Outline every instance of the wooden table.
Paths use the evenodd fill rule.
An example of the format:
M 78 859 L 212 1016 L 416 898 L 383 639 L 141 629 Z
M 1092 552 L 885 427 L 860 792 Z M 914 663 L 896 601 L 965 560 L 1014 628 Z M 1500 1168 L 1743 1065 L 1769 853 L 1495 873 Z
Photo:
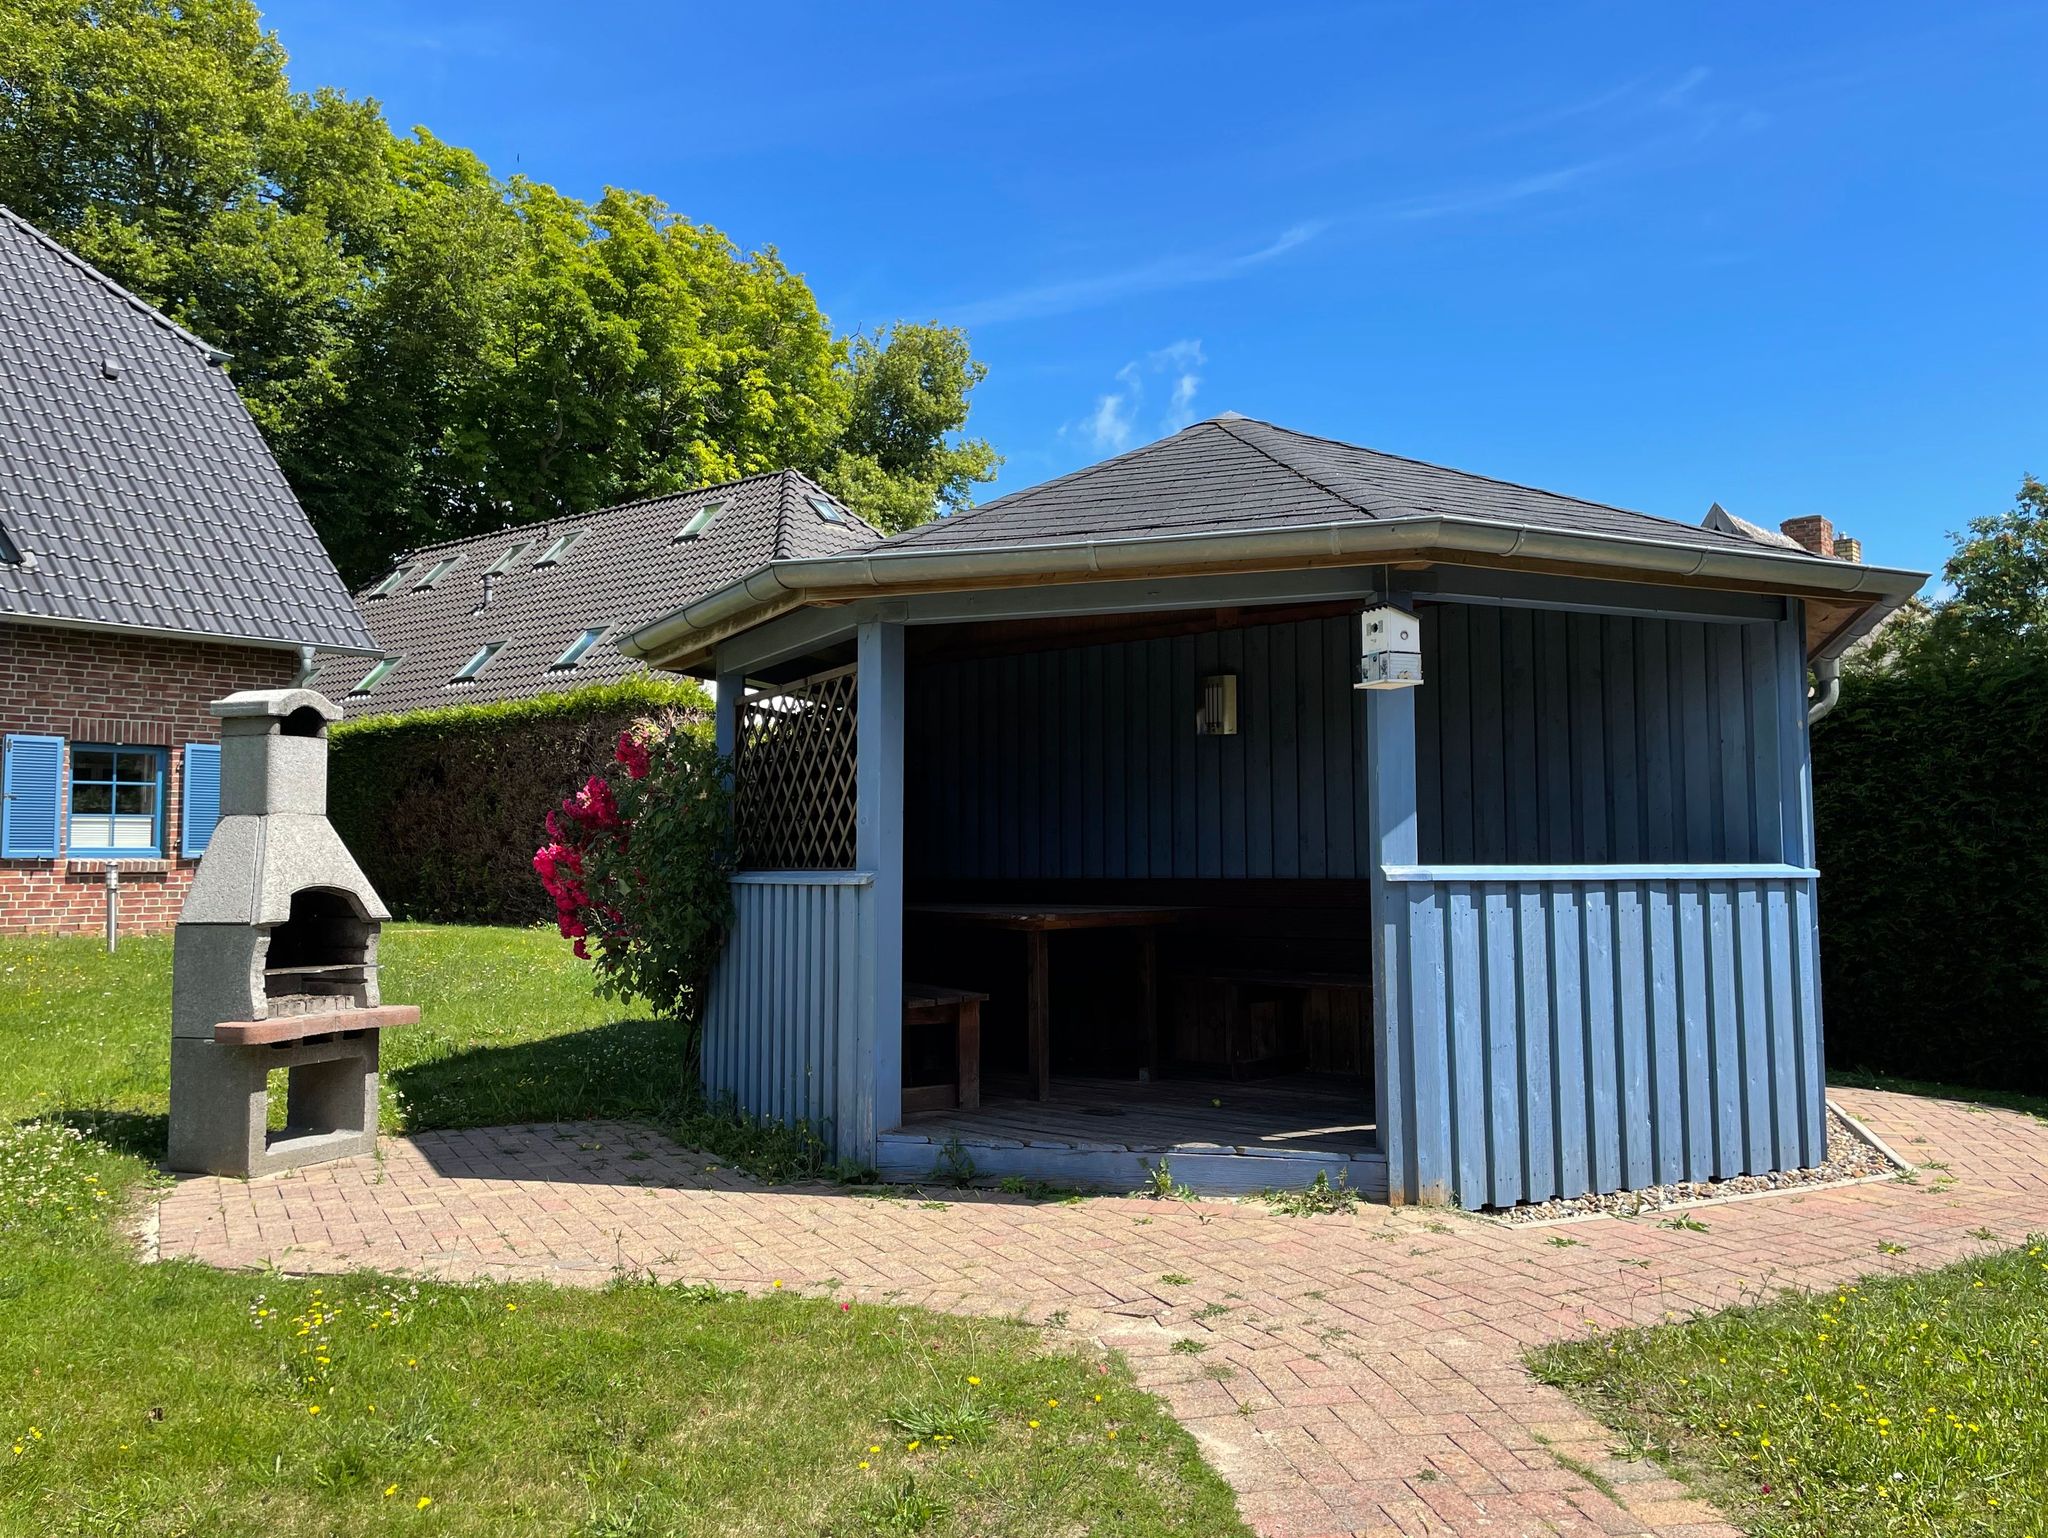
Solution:
M 1128 928 L 1136 931 L 1139 942 L 1147 1070 L 1156 1078 L 1159 1062 L 1159 1030 L 1156 935 L 1159 928 L 1177 921 L 1179 908 L 1064 903 L 1014 904 L 982 902 L 933 902 L 906 904 L 904 913 L 951 925 L 1008 930 L 1024 934 L 1027 954 L 1026 1010 L 1029 1065 L 1037 1100 L 1049 1099 L 1049 936 L 1055 932 L 1089 929 Z

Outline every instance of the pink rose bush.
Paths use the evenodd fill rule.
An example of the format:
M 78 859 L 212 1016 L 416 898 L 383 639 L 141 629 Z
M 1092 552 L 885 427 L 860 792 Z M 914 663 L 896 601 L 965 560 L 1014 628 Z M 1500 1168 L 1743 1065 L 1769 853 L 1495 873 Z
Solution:
M 577 955 L 593 962 L 603 994 L 635 998 L 693 1027 L 696 1005 L 731 920 L 729 768 L 705 739 L 701 725 L 679 718 L 639 721 L 618 737 L 609 763 L 592 775 L 546 819 L 548 841 L 534 854 L 533 867 L 555 907 L 558 927 Z

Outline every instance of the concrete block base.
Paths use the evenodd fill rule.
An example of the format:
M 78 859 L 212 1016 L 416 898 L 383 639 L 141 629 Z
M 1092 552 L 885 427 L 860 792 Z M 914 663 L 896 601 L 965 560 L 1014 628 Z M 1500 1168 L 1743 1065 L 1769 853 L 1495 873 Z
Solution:
M 268 1046 L 233 1046 L 191 1036 L 172 1039 L 168 1166 L 174 1170 L 241 1177 L 266 1175 L 310 1163 L 376 1151 L 379 1036 L 373 1029 L 317 1041 Z M 287 1071 L 287 1127 L 274 1133 L 267 1128 L 269 1073 Z

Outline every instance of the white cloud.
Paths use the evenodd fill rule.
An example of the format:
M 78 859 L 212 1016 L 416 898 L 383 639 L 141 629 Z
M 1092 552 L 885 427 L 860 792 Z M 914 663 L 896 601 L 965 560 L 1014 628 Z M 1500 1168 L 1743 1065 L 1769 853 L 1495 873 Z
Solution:
M 1064 314 L 1099 306 L 1131 295 L 1220 282 L 1281 257 L 1313 241 L 1329 227 L 1325 221 L 1307 221 L 1290 226 L 1262 246 L 1240 251 L 1213 250 L 1165 257 L 1129 267 L 1018 290 L 961 305 L 946 306 L 944 311 L 950 324 L 972 326 Z
M 1199 339 L 1181 339 L 1124 364 L 1115 374 L 1115 388 L 1097 397 L 1095 407 L 1085 418 L 1062 429 L 1062 434 L 1083 437 L 1096 451 L 1114 453 L 1129 448 L 1145 424 L 1148 392 L 1164 386 L 1167 404 L 1156 421 L 1158 433 L 1171 434 L 1195 421 L 1194 403 L 1200 387 L 1206 358 Z

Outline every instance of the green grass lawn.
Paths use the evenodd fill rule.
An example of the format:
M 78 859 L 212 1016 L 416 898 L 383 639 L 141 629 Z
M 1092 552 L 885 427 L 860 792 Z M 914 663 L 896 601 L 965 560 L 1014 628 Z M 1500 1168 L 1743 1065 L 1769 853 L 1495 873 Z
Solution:
M 690 1535 L 1243 1534 L 1228 1490 L 1117 1359 L 1052 1347 L 1029 1327 L 779 1293 L 756 1300 L 622 1278 L 603 1291 L 221 1273 L 187 1262 L 139 1265 L 118 1230 L 163 1146 L 170 945 L 134 939 L 111 959 L 91 941 L 0 941 L 0 1336 L 0 1531 L 9 1534 L 266 1534 Z M 389 1034 L 384 1058 L 397 1116 L 414 1128 L 599 1115 L 675 1117 L 680 1064 L 670 1033 L 590 998 L 588 971 L 546 932 L 393 925 L 385 931 L 386 996 L 423 1005 L 423 1025 Z
M 1795 1295 L 1701 1319 L 1547 1348 L 1531 1357 L 1537 1375 L 1564 1388 L 1621 1433 L 1633 1452 L 1652 1454 L 1690 1478 L 1759 1538 L 1863 1538 L 1867 1535 L 1978 1534 L 2033 1538 L 2048 1527 L 2048 1240 L 1921 1275 L 1875 1279 L 1818 1296 Z

